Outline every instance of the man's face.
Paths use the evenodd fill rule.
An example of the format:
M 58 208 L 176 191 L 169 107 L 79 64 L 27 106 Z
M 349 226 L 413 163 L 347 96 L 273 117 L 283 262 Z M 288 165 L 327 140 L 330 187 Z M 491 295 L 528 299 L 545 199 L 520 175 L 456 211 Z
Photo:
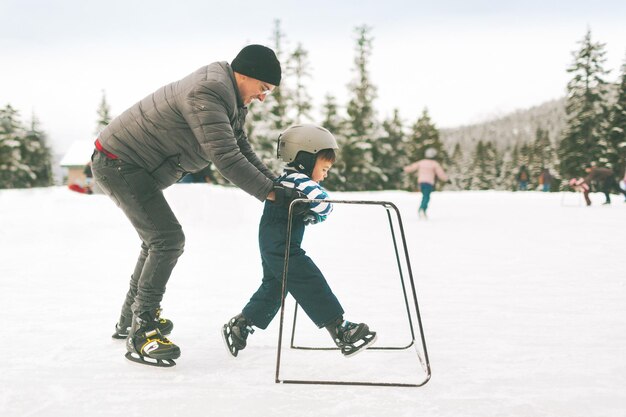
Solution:
M 312 180 L 319 183 L 324 180 L 327 176 L 329 171 L 333 164 L 331 161 L 324 159 L 317 159 L 314 166 L 311 177 Z
M 249 105 L 255 99 L 261 102 L 263 102 L 267 96 L 274 90 L 276 86 L 247 76 L 242 76 L 238 82 L 239 91 L 245 106 Z

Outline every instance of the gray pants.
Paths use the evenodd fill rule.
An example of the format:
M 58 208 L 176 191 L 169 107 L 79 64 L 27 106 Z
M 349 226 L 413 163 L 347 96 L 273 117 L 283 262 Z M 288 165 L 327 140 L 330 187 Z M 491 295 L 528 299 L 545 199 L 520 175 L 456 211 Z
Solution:
M 129 325 L 133 314 L 137 314 L 158 309 L 172 271 L 183 251 L 185 238 L 181 227 L 153 177 L 144 169 L 117 159 L 110 159 L 101 152 L 95 151 L 92 157 L 92 168 L 95 181 L 110 198 L 121 208 L 136 230 L 142 242 L 140 254 L 130 281 L 130 286 L 121 312 L 120 323 Z

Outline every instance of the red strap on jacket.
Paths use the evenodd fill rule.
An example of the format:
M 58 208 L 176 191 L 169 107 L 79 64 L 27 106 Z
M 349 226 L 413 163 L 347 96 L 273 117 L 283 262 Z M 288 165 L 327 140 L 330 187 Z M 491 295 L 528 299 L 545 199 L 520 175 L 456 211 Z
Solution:
M 105 150 L 99 140 L 99 138 L 97 138 L 95 142 L 95 146 L 98 151 L 103 153 L 110 159 L 118 159 L 118 156 Z

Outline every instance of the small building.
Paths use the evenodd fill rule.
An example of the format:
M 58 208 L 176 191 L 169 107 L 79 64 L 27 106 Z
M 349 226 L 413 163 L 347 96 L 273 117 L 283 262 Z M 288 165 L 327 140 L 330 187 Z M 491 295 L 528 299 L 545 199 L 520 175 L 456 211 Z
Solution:
M 86 183 L 86 177 L 84 172 L 85 166 L 89 163 L 94 150 L 94 142 L 91 140 L 85 140 L 83 141 L 75 141 L 70 147 L 61 160 L 60 163 L 63 173 L 63 183 L 66 185 L 76 184 L 84 187 Z

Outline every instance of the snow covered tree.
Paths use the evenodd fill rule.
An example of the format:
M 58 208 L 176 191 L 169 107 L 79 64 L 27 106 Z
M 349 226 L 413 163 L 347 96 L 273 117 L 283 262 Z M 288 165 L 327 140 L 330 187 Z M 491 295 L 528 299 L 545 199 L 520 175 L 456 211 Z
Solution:
M 322 126 L 330 131 L 336 138 L 339 147 L 338 158 L 325 181 L 324 182 L 324 187 L 330 190 L 346 190 L 346 179 L 343 173 L 345 170 L 345 164 L 343 160 L 344 150 L 344 146 L 346 142 L 345 132 L 346 126 L 346 120 L 339 115 L 339 109 L 334 96 L 328 93 L 322 106 Z
M 111 122 L 112 118 L 110 114 L 110 107 L 108 103 L 107 103 L 105 91 L 103 89 L 101 101 L 97 110 L 98 119 L 97 120 L 97 124 L 95 132 L 96 135 L 99 135 L 102 130 Z
M 467 174 L 469 171 L 469 164 L 463 152 L 461 145 L 457 142 L 454 147 L 447 166 L 445 170 L 452 184 L 446 186 L 446 190 L 455 190 L 453 191 L 465 190 L 469 188 L 469 178 Z
M 479 141 L 473 155 L 473 162 L 470 170 L 471 174 L 469 190 L 487 190 L 494 189 L 497 177 L 497 159 L 496 150 L 493 144 L 490 142 L 483 143 L 483 141 Z
M 281 132 L 291 125 L 292 121 L 287 114 L 289 98 L 288 73 L 284 71 L 280 86 L 265 98 L 264 102 L 254 102 L 249 105 L 250 114 L 246 126 L 246 132 L 252 146 L 259 157 L 272 171 L 278 173 L 282 164 L 276 157 L 276 141 Z M 280 27 L 280 20 L 276 20 L 272 37 L 272 48 L 280 62 L 286 62 L 283 58 L 286 53 L 283 47 L 285 36 Z
M 382 129 L 384 134 L 376 141 L 376 145 L 373 149 L 373 158 L 376 164 L 381 168 L 384 175 L 384 180 L 383 189 L 400 189 L 404 178 L 403 169 L 409 162 L 405 152 L 405 134 L 403 130 L 403 124 L 398 109 L 394 109 L 393 116 L 383 122 Z
M 530 181 L 533 187 L 538 186 L 538 181 L 543 169 L 548 169 L 553 176 L 557 173 L 556 166 L 556 153 L 549 136 L 549 131 L 540 127 L 538 127 L 536 131 L 536 136 L 534 141 L 529 147 L 528 168 L 531 176 Z
M 439 132 L 429 115 L 427 108 L 424 108 L 421 115 L 412 127 L 412 129 L 407 146 L 407 155 L 409 160 L 413 162 L 425 158 L 425 150 L 428 148 L 434 148 L 437 152 L 438 159 L 447 160 L 447 156 L 439 136 Z
M 16 176 L 21 169 L 21 157 L 19 136 L 24 134 L 18 119 L 17 111 L 7 104 L 6 108 L 0 109 L 0 188 L 13 188 Z
M 305 86 L 305 80 L 311 77 L 309 70 L 310 64 L 308 60 L 308 53 L 303 47 L 299 43 L 296 50 L 291 53 L 289 61 L 288 72 L 294 79 L 294 84 L 292 98 L 292 107 L 295 113 L 293 121 L 297 124 L 310 122 L 312 119 L 310 113 L 312 108 L 311 101 L 311 97 L 308 93 Z
M 439 138 L 439 132 L 429 115 L 427 108 L 424 108 L 421 115 L 413 125 L 406 144 L 406 153 L 409 163 L 419 160 L 424 158 L 426 149 L 433 148 L 437 151 L 437 158 L 442 164 L 445 170 L 448 162 L 448 156 L 445 151 L 442 143 Z M 408 178 L 409 182 L 408 189 L 417 189 L 417 176 L 413 175 Z
M 503 152 L 502 159 L 494 189 L 503 190 L 513 191 L 517 189 L 516 175 L 518 170 L 517 155 L 518 155 L 517 146 L 514 150 L 508 149 Z
M 23 147 L 24 163 L 29 166 L 34 176 L 28 183 L 28 187 L 36 187 L 49 186 L 53 184 L 52 165 L 52 158 L 50 150 L 47 146 L 45 133 L 40 129 L 38 120 L 33 113 L 30 127 L 26 132 L 23 143 Z
M 537 127 L 535 140 L 532 145 L 532 164 L 536 166 L 541 170 L 543 168 L 548 168 L 553 169 L 554 167 L 555 152 L 549 137 L 549 131 Z
M 50 150 L 46 147 L 44 134 L 39 130 L 37 121 L 34 115 L 30 129 L 26 129 L 20 121 L 18 112 L 9 105 L 0 110 L 0 188 L 28 188 L 38 186 L 46 186 L 52 183 Z
M 605 44 L 592 42 L 591 31 L 588 30 L 583 40 L 579 42 L 581 46 L 579 50 L 573 53 L 574 63 L 566 70 L 574 75 L 567 85 L 567 100 L 566 104 L 567 124 L 564 134 L 559 146 L 560 164 L 560 174 L 570 177 L 579 176 L 584 167 L 591 164 L 607 164 L 606 154 L 608 150 L 607 141 L 604 135 L 606 131 L 608 83 L 603 78 L 609 73 L 603 67 L 605 60 Z
M 615 151 L 616 158 L 611 161 L 616 174 L 622 176 L 626 167 L 626 60 L 621 68 L 621 80 L 619 84 L 616 101 L 611 108 L 610 112 L 608 136 L 610 145 Z
M 355 50 L 354 69 L 355 75 L 353 80 L 349 85 L 351 97 L 347 107 L 348 119 L 346 137 L 342 150 L 343 171 L 341 174 L 345 177 L 347 190 L 356 190 L 381 189 L 384 184 L 384 175 L 381 168 L 374 163 L 372 152 L 377 132 L 377 123 L 373 103 L 376 96 L 376 88 L 371 82 L 368 67 L 372 51 L 372 43 L 373 39 L 370 35 L 370 28 L 364 25 L 356 28 L 357 40 Z

